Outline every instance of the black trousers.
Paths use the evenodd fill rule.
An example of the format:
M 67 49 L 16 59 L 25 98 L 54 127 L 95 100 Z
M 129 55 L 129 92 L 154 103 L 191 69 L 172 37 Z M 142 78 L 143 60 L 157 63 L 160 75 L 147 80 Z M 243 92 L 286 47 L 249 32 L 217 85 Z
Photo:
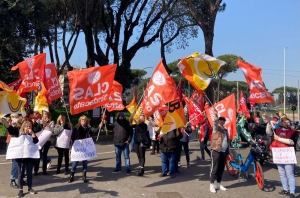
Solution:
M 211 164 L 210 181 L 212 183 L 214 183 L 215 179 L 217 180 L 217 183 L 220 183 L 222 179 L 222 176 L 224 171 L 226 159 L 226 153 L 224 152 L 217 152 L 213 150 L 212 149 L 211 156 Z
M 211 157 L 211 153 L 209 149 L 207 147 L 207 143 L 208 139 L 205 138 L 204 141 L 200 141 L 200 147 L 201 157 L 204 161 L 205 157 L 204 151 L 206 151 L 209 156 L 210 157 Z
M 48 152 L 51 145 L 51 141 L 47 141 L 44 145 L 40 151 L 40 157 L 43 157 L 43 168 L 42 166 L 43 173 L 46 173 L 47 168 L 47 164 Z M 37 173 L 38 173 L 40 163 L 40 159 L 39 158 L 36 162 L 35 166 L 34 167 L 34 172 Z
M 159 141 L 157 140 L 151 140 L 152 142 L 152 152 L 156 152 L 159 153 Z
M 67 148 L 56 148 L 58 153 L 58 158 L 57 171 L 60 171 L 62 163 L 63 157 L 65 157 L 65 172 L 68 172 L 69 170 L 69 149 Z
M 140 147 L 138 143 L 137 145 L 135 142 L 135 148 L 136 152 L 139 162 L 139 163 L 141 167 L 144 167 L 146 159 L 145 161 L 145 159 L 146 147 Z
M 35 159 L 31 159 L 27 158 L 28 159 L 16 159 L 17 166 L 18 172 L 18 179 L 19 189 L 23 189 L 24 182 L 24 178 L 25 172 L 26 170 L 27 178 L 27 182 L 28 188 L 29 190 L 32 186 L 32 172 L 34 164 L 36 161 Z
M 186 162 L 188 163 L 190 162 L 189 149 L 189 142 L 180 142 L 179 151 L 179 157 L 178 162 L 182 161 L 180 160 L 181 156 L 182 148 L 183 146 L 184 150 L 186 158 Z

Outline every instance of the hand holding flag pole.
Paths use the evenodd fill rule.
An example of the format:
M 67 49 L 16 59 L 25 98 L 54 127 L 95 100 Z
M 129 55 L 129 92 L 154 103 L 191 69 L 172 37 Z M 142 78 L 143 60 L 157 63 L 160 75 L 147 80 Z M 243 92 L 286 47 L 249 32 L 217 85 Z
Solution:
M 103 109 L 101 106 L 101 112 L 102 116 L 101 121 L 102 125 L 104 122 L 103 122 L 106 110 L 107 109 L 103 107 Z M 98 141 L 99 135 L 101 131 L 101 129 L 103 125 L 100 127 L 99 128 L 97 136 L 96 141 Z M 106 124 L 104 124 L 105 128 L 104 127 L 106 134 L 107 135 L 108 135 L 106 127 Z M 104 112 L 103 110 L 104 108 Z

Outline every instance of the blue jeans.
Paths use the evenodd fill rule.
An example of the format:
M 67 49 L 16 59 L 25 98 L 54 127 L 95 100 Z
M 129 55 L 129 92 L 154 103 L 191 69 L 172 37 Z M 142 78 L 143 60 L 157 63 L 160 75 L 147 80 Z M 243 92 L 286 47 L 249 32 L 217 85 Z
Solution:
M 74 161 L 72 164 L 71 172 L 72 170 L 72 172 L 76 172 L 77 164 L 78 166 L 79 161 Z M 87 171 L 87 160 L 83 160 L 85 161 L 82 161 L 82 165 L 83 171 Z
M 131 149 L 134 149 L 134 139 L 135 133 L 135 129 L 133 129 L 133 133 L 131 141 Z
M 129 170 L 130 172 L 130 165 L 129 150 L 129 146 L 130 145 L 126 144 L 122 146 L 117 146 L 115 145 L 116 161 L 116 169 L 121 170 L 121 157 L 122 151 L 124 156 L 125 162 L 125 166 L 126 170 Z
M 278 169 L 280 177 L 281 182 L 284 190 L 289 190 L 291 194 L 295 194 L 295 185 L 294 168 L 295 164 L 277 164 Z
M 17 179 L 18 177 L 18 168 L 17 163 L 15 159 L 12 160 L 12 165 L 10 179 Z
M 162 169 L 162 172 L 166 174 L 169 172 L 170 174 L 171 175 L 175 173 L 176 158 L 176 154 L 178 153 L 174 152 L 169 152 L 167 153 L 161 152 Z

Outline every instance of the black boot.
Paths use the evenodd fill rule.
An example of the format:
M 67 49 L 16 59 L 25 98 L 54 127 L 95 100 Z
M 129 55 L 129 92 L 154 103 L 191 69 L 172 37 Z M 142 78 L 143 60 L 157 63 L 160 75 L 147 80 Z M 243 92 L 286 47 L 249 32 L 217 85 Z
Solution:
M 76 173 L 71 171 L 70 176 L 69 183 L 72 183 L 74 180 L 74 174 Z
M 140 168 L 140 169 L 137 175 L 139 176 L 143 176 L 144 174 L 144 168 Z
M 84 183 L 87 183 L 88 181 L 86 178 L 86 172 L 88 171 L 83 171 L 82 174 L 82 179 Z

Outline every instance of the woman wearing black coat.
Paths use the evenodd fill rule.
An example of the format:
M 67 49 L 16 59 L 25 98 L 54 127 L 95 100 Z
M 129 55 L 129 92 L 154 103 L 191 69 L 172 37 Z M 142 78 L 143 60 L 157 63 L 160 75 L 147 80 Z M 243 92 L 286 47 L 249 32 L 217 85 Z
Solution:
M 88 118 L 84 115 L 80 117 L 78 123 L 73 129 L 73 131 L 71 139 L 71 148 L 76 139 L 77 140 L 80 140 L 88 138 L 90 138 L 92 133 L 94 133 L 98 132 L 99 128 L 94 128 L 90 126 Z M 74 181 L 74 175 L 76 171 L 77 166 L 79 162 L 80 161 L 74 161 L 72 164 L 72 165 L 69 182 L 70 183 Z M 83 182 L 88 182 L 87 178 L 86 180 L 87 164 L 87 160 L 83 160 L 82 163 L 83 168 L 82 175 Z
M 151 141 L 149 134 L 148 130 L 147 132 L 148 127 L 146 123 L 145 122 L 145 117 L 142 115 L 139 116 L 139 120 L 137 121 L 133 119 L 134 114 L 131 114 L 129 121 L 129 122 L 131 125 L 133 120 L 136 124 L 131 126 L 136 129 L 135 130 L 134 140 L 135 142 L 135 151 L 136 151 L 140 166 L 140 168 L 137 174 L 139 176 L 143 176 L 144 174 L 144 167 L 146 159 L 145 158 L 146 149 L 150 147 Z

